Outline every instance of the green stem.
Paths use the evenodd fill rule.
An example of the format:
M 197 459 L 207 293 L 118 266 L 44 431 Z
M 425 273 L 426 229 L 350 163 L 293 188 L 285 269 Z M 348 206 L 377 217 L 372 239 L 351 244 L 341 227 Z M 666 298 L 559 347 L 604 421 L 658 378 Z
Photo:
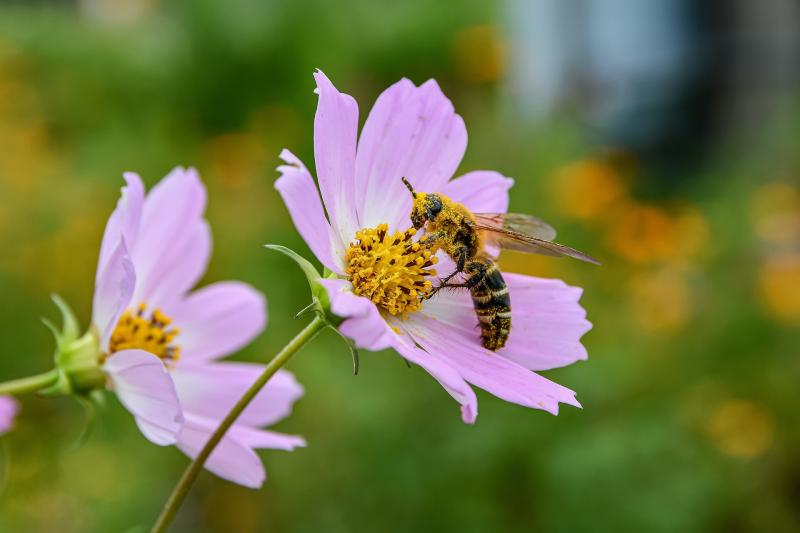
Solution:
M 0 383 L 0 395 L 18 395 L 38 391 L 51 386 L 55 384 L 59 378 L 59 374 L 57 368 L 48 372 L 20 379 Z
M 327 324 L 321 317 L 316 317 L 268 363 L 264 371 L 248 390 L 244 394 L 226 416 L 197 456 L 187 468 L 172 492 L 150 533 L 161 533 L 165 532 L 173 520 L 208 458 L 229 429 L 249 404 L 277 371 L 288 362 L 297 351 L 315 337 Z

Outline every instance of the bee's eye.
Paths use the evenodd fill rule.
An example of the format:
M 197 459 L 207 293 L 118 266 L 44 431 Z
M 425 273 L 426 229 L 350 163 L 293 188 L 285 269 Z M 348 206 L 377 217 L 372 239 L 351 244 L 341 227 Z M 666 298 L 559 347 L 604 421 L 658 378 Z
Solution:
M 442 203 L 441 199 L 437 195 L 433 195 L 429 194 L 427 198 L 426 205 L 426 215 L 429 220 L 435 219 L 437 215 L 441 212 L 442 208 Z

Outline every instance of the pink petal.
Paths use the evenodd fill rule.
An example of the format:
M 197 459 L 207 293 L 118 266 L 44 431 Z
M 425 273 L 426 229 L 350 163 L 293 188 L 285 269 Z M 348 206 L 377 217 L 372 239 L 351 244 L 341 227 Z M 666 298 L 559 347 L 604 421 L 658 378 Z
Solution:
M 477 415 L 477 400 L 471 388 L 452 367 L 415 347 L 410 339 L 399 336 L 386 321 L 371 301 L 366 298 L 354 295 L 349 282 L 338 279 L 323 279 L 319 281 L 326 287 L 331 301 L 331 310 L 335 315 L 348 318 L 339 327 L 340 333 L 353 340 L 358 348 L 376 351 L 392 347 L 409 361 L 422 367 L 436 379 L 462 406 L 462 416 L 465 422 L 473 423 Z
M 181 330 L 176 342 L 181 348 L 181 352 L 184 362 L 209 360 L 227 355 L 246 345 L 262 331 L 266 323 L 266 301 L 262 294 L 250 286 L 241 282 L 228 281 L 214 283 L 192 293 L 172 310 L 173 321 Z
M 498 353 L 489 351 L 481 347 L 474 312 L 465 312 L 464 299 L 469 293 L 460 292 L 439 293 L 435 305 L 426 305 L 422 316 L 415 315 L 402 324 L 420 346 L 434 357 L 441 359 L 456 369 L 465 380 L 507 401 L 557 414 L 559 402 L 579 406 L 573 392 L 534 373 Z
M 191 225 L 185 239 L 176 242 L 167 261 L 172 262 L 169 270 L 163 270 L 157 283 L 152 284 L 147 288 L 143 288 L 133 300 L 134 304 L 141 301 L 146 302 L 151 309 L 159 308 L 168 313 L 181 301 L 183 296 L 201 279 L 207 268 L 210 259 L 212 244 L 211 231 L 208 223 L 204 219 Z
M 136 285 L 136 274 L 127 250 L 124 239 L 121 239 L 116 248 L 108 259 L 102 271 L 97 274 L 94 293 L 92 322 L 101 334 L 100 345 L 104 350 L 121 314 L 130 302 Z
M 314 75 L 317 85 L 316 92 L 320 95 L 314 123 L 314 146 L 317 175 L 322 195 L 332 226 L 346 244 L 353 238 L 358 227 L 354 202 L 355 195 L 353 178 L 355 174 L 356 142 L 358 123 L 358 105 L 351 96 L 339 92 L 322 72 L 317 70 Z
M 455 400 L 461 404 L 462 421 L 470 424 L 474 423 L 477 417 L 478 411 L 477 399 L 473 390 L 466 382 L 457 369 L 442 358 L 431 352 L 419 348 L 406 339 L 396 344 L 395 349 L 407 360 L 420 366 L 435 378 Z M 414 341 L 418 340 L 412 337 Z
M 211 419 L 222 420 L 246 391 L 263 372 L 265 366 L 251 363 L 225 362 L 224 363 L 178 364 L 172 371 L 172 377 L 182 404 L 185 411 Z M 291 413 L 293 403 L 303 395 L 304 390 L 291 373 L 283 369 L 275 374 L 238 419 L 238 423 L 256 426 L 265 426 L 273 424 L 286 417 Z
M 586 312 L 578 302 L 582 294 L 582 288 L 568 286 L 562 280 L 538 278 L 516 274 L 504 273 L 508 285 L 512 301 L 512 330 L 507 345 L 497 353 L 532 370 L 546 370 L 571 364 L 579 360 L 587 359 L 587 352 L 579 339 L 593 327 L 586 319 Z
M 287 163 L 277 168 L 281 173 L 281 177 L 275 182 L 275 187 L 281 195 L 296 228 L 315 255 L 325 267 L 339 274 L 343 274 L 343 257 L 344 247 L 338 233 L 334 233 L 326 218 L 317 188 L 310 174 L 300 160 L 289 151 L 284 149 L 279 156 Z
M 411 203 L 410 195 L 401 181 L 401 177 L 407 177 L 419 191 L 438 191 L 451 178 L 462 158 L 466 148 L 467 136 L 463 120 L 454 111 L 452 104 L 443 94 L 435 81 L 431 80 L 416 88 L 409 80 L 403 79 L 387 89 L 380 95 L 372 109 L 361 133 L 356 158 L 356 203 L 361 227 L 372 227 L 384 222 L 390 223 L 390 230 L 407 227 Z
M 348 281 L 340 279 L 320 279 L 319 281 L 327 290 L 331 303 L 331 311 L 336 315 L 347 319 L 339 327 L 339 331 L 344 335 L 354 340 L 357 347 L 374 351 L 380 350 L 392 347 L 396 344 L 396 334 L 388 325 L 374 304 L 367 298 L 358 296 L 352 293 L 352 287 Z
M 455 201 L 463 204 L 473 212 L 496 213 L 505 213 L 508 208 L 509 197 L 508 191 L 514 183 L 513 179 L 505 177 L 500 173 L 492 171 L 472 171 L 449 182 L 440 191 Z
M 7 432 L 13 427 L 15 418 L 18 412 L 19 406 L 16 400 L 9 396 L 0 396 L 0 435 L 1 435 Z
M 195 170 L 177 167 L 158 183 L 148 194 L 144 204 L 141 226 L 135 249 L 131 253 L 138 277 L 136 292 L 133 299 L 136 303 L 144 301 L 152 307 L 162 306 L 180 296 L 182 287 L 197 282 L 197 271 L 203 272 L 210 250 L 210 241 L 194 241 L 207 230 L 203 216 L 206 204 L 206 190 Z M 165 282 L 169 273 L 177 270 L 186 273 L 187 279 L 183 285 L 174 287 Z M 191 253 L 186 253 L 194 244 L 201 249 Z M 159 301 L 152 300 L 151 296 L 157 296 Z
M 288 450 L 305 445 L 305 441 L 300 437 L 260 430 L 237 423 L 232 426 L 212 453 L 205 465 L 207 469 L 220 477 L 241 485 L 252 488 L 259 488 L 264 482 L 266 475 L 262 462 L 252 448 L 266 448 Z M 194 415 L 187 415 L 187 421 L 179 437 L 178 444 L 179 449 L 192 458 L 196 457 L 216 428 L 218 422 Z
M 292 451 L 297 448 L 306 446 L 306 442 L 303 437 L 295 435 L 290 435 L 236 424 L 231 430 L 232 436 L 238 440 L 252 447 L 262 449 L 273 449 L 287 451 Z
M 266 477 L 264 467 L 260 459 L 252 448 L 232 437 L 229 431 L 222 439 L 211 454 L 205 464 L 205 468 L 218 476 L 222 478 L 249 488 L 257 488 L 261 487 Z M 177 447 L 190 458 L 196 457 L 215 430 L 216 425 L 200 418 L 189 416 L 178 438 Z
M 509 289 L 512 306 L 512 328 L 507 345 L 496 353 L 532 370 L 546 370 L 571 364 L 578 360 L 587 359 L 587 352 L 580 342 L 580 337 L 592 327 L 585 317 L 585 312 L 578 302 L 583 289 L 568 286 L 561 280 L 545 279 L 510 273 L 503 273 Z M 479 343 L 480 336 L 471 298 L 465 289 L 453 292 L 442 292 L 425 304 L 424 313 L 435 317 L 440 322 L 457 330 L 472 343 Z
M 123 175 L 127 185 L 121 188 L 121 196 L 114 211 L 107 222 L 101 245 L 98 263 L 97 276 L 105 270 L 106 264 L 121 240 L 123 238 L 129 247 L 134 247 L 139 229 L 144 199 L 144 187 L 140 178 L 137 174 L 129 172 Z
M 175 444 L 184 419 L 174 384 L 161 360 L 154 355 L 142 350 L 122 350 L 111 355 L 103 366 L 103 370 L 109 375 L 113 389 L 121 402 L 134 416 L 139 427 L 145 436 L 152 442 L 159 445 Z

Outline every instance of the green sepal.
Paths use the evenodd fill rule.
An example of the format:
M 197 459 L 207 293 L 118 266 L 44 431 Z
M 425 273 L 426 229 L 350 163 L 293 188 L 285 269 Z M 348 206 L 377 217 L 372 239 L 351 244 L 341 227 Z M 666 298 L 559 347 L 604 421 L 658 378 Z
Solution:
M 77 340 L 80 334 L 78 321 L 71 309 L 63 299 L 56 293 L 51 294 L 51 298 L 60 311 L 62 318 L 62 323 L 61 340 L 68 343 Z
M 39 392 L 43 395 L 89 394 L 92 390 L 104 387 L 106 382 L 106 378 L 100 367 L 101 356 L 97 334 L 91 330 L 82 336 L 79 335 L 79 324 L 74 314 L 65 301 L 57 295 L 52 295 L 52 299 L 59 310 L 62 318 L 62 326 L 60 330 L 50 319 L 43 318 L 42 321 L 53 334 L 55 339 L 54 361 L 58 377 L 56 382 L 51 386 Z

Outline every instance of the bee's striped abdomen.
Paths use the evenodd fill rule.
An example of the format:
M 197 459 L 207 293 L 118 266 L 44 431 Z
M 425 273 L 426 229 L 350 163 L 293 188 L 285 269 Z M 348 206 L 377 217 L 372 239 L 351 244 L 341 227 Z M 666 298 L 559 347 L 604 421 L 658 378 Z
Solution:
M 479 260 L 485 265 L 485 271 L 473 275 L 482 277 L 476 285 L 471 288 L 471 292 L 474 308 L 478 318 L 481 329 L 483 346 L 488 349 L 494 351 L 504 346 L 508 338 L 511 327 L 511 311 L 509 291 L 504 279 L 494 262 L 488 259 Z

